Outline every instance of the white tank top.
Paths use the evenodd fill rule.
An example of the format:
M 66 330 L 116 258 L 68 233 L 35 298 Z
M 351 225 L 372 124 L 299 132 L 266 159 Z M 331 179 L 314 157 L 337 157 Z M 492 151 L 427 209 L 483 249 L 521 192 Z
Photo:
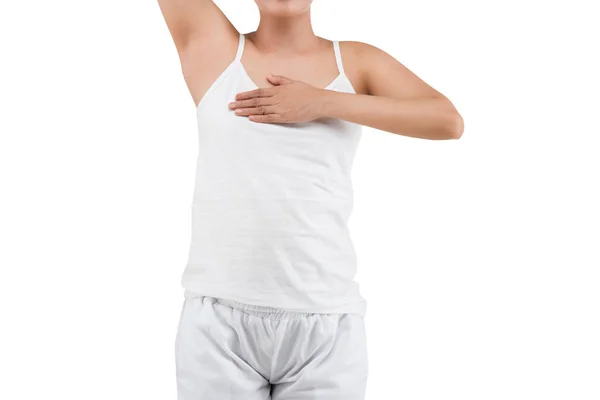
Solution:
M 361 126 L 338 119 L 326 118 L 305 123 L 285 124 L 260 124 L 235 114 L 228 106 L 237 93 L 258 88 L 246 72 L 241 62 L 245 38 L 241 34 L 236 58 L 215 81 L 199 102 L 197 110 L 199 149 L 192 209 L 192 234 L 187 265 L 183 274 L 182 283 L 187 292 L 231 300 L 248 304 L 317 313 L 357 313 L 365 316 L 366 304 L 354 279 L 357 261 L 347 224 L 353 205 L 351 168 L 361 135 Z M 356 93 L 344 71 L 338 41 L 334 45 L 339 74 L 325 89 L 342 92 Z

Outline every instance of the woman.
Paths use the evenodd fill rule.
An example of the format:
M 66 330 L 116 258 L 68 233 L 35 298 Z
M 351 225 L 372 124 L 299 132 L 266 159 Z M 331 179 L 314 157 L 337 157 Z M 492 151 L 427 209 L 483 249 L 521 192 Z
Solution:
M 179 400 L 210 400 L 295 399 L 344 400 L 363 399 L 368 371 L 364 321 L 366 306 L 353 279 L 357 262 L 347 226 L 352 206 L 351 167 L 363 125 L 392 133 L 426 139 L 459 139 L 464 123 L 450 101 L 389 55 L 375 47 L 359 42 L 331 42 L 313 34 L 310 16 L 311 0 L 255 0 L 262 16 L 257 31 L 242 36 L 211 0 L 158 0 L 175 43 L 185 79 L 197 108 L 200 147 L 192 211 L 192 237 L 188 262 L 184 274 L 185 300 L 176 339 L 177 380 Z

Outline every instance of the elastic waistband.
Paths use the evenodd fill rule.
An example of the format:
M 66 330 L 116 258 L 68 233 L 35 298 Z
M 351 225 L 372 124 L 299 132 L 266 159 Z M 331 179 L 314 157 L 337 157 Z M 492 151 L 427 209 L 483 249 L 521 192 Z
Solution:
M 206 299 L 216 304 L 220 304 L 245 313 L 262 318 L 273 319 L 279 320 L 280 319 L 288 319 L 305 318 L 316 314 L 314 313 L 270 307 L 247 304 L 226 299 L 197 294 L 189 291 L 185 291 L 185 298 L 199 298 L 204 301 Z

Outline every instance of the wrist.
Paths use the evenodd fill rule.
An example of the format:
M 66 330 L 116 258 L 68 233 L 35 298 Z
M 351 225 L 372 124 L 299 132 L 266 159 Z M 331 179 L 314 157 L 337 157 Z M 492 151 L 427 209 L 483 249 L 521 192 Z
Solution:
M 315 103 L 317 108 L 317 113 L 319 118 L 326 117 L 332 117 L 333 115 L 334 108 L 336 96 L 337 93 L 335 91 L 324 89 L 319 89 L 319 94 Z

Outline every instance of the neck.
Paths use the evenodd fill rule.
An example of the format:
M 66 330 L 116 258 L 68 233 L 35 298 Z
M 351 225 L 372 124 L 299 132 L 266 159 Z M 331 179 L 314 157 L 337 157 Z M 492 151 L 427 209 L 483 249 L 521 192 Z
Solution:
M 319 41 L 312 28 L 310 11 L 305 13 L 288 17 L 276 17 L 262 14 L 258 28 L 251 36 L 253 43 L 262 51 L 277 51 L 286 50 L 301 51 L 313 48 L 317 45 Z

